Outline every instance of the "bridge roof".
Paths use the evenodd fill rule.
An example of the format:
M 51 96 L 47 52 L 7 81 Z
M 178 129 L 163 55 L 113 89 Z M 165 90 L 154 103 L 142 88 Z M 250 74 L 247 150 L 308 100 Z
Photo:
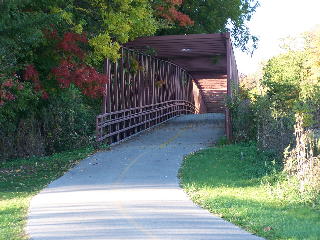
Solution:
M 186 69 L 190 73 L 196 75 L 202 73 L 214 73 L 227 74 L 227 66 L 226 55 L 227 51 L 226 46 L 226 38 L 228 38 L 228 33 L 216 33 L 214 34 L 201 34 L 179 35 L 156 36 L 139 38 L 126 44 L 126 47 L 145 52 L 152 47 L 156 52 L 156 57 L 168 60 Z

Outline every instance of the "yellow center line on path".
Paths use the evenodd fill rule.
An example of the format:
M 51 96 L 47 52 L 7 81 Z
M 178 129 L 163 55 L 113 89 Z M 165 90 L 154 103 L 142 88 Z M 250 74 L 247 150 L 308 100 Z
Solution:
M 159 145 L 159 148 L 162 149 L 166 147 L 166 146 L 172 142 L 177 138 L 180 136 L 183 131 L 181 130 L 177 132 L 177 134 L 172 137 L 165 142 Z
M 133 159 L 131 161 L 125 169 L 123 170 L 115 181 L 114 184 L 116 184 L 120 183 L 121 179 L 122 181 L 124 177 L 129 170 L 142 156 L 146 155 L 149 151 L 145 151 L 143 152 Z
M 120 211 L 121 215 L 125 217 L 129 223 L 133 226 L 138 230 L 146 235 L 147 235 L 150 240 L 157 240 L 157 238 L 148 230 L 142 225 L 137 222 L 134 217 L 128 214 L 126 209 L 123 205 L 121 200 L 120 198 L 118 203 L 117 201 L 117 205 Z M 132 159 L 128 166 L 124 169 L 123 170 L 114 182 L 113 184 L 115 185 L 120 184 L 123 179 L 131 167 L 139 161 L 140 158 L 144 156 L 150 152 L 151 152 L 151 148 L 141 153 L 136 157 Z M 174 136 L 170 138 L 166 141 L 159 145 L 159 148 L 162 149 L 169 145 L 172 142 L 176 139 L 185 131 L 191 127 L 192 127 L 192 123 L 186 127 L 179 130 Z
M 117 206 L 121 215 L 126 218 L 127 222 L 131 224 L 137 230 L 147 235 L 150 240 L 157 240 L 157 238 L 148 230 L 142 225 L 137 222 L 134 217 L 130 216 L 127 212 L 126 208 L 124 207 L 122 203 L 122 199 L 119 199 L 116 203 Z M 150 149 L 149 151 L 145 151 L 143 152 L 133 159 L 131 161 L 128 166 L 124 169 L 118 177 L 113 184 L 115 185 L 120 184 L 121 180 L 122 181 L 126 174 L 133 165 L 142 157 L 148 153 L 149 153 Z
M 126 210 L 121 201 L 120 199 L 119 202 L 116 203 L 119 209 L 122 216 L 126 218 L 129 223 L 133 225 L 136 229 L 148 236 L 149 240 L 157 240 L 157 238 L 147 229 L 142 225 L 137 222 L 134 217 L 129 215 Z M 120 183 L 123 179 L 129 170 L 133 165 L 137 163 L 137 161 L 150 152 L 151 152 L 151 149 L 150 149 L 143 152 L 136 157 L 132 159 L 128 166 L 124 169 L 113 183 L 115 185 L 120 184 Z M 162 149 L 164 148 L 176 139 L 185 131 L 191 127 L 192 127 L 192 123 L 190 125 L 186 127 L 179 130 L 174 136 L 170 138 L 166 141 L 159 145 L 159 148 Z
M 172 137 L 166 141 L 164 143 L 160 144 L 159 148 L 161 149 L 166 147 L 169 144 L 179 137 L 183 132 L 192 127 L 192 124 L 191 124 L 186 127 L 181 129 Z

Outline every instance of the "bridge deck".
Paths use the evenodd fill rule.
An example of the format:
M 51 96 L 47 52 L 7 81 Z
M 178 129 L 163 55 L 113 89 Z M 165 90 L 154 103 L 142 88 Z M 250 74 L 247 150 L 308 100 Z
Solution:
M 95 154 L 82 162 L 62 177 L 52 183 L 32 200 L 27 225 L 27 230 L 32 240 L 77 240 L 81 239 L 96 240 L 131 240 L 171 240 L 207 240 L 218 239 L 241 240 L 260 239 L 194 205 L 180 188 L 177 173 L 184 155 L 200 149 L 212 144 L 224 133 L 224 116 L 220 114 L 205 114 L 201 115 L 187 115 L 175 118 L 153 129 L 113 147 L 108 151 Z

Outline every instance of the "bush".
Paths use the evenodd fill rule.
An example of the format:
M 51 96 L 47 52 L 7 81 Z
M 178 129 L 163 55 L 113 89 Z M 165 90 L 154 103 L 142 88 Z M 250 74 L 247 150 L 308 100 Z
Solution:
M 318 140 L 314 136 L 313 132 L 303 127 L 303 115 L 297 115 L 296 118 L 295 130 L 296 144 L 293 148 L 289 149 L 285 152 L 284 163 L 285 163 L 284 168 L 285 173 L 287 173 L 290 178 L 296 179 L 296 188 L 298 196 L 301 196 L 301 199 L 307 202 L 320 203 L 320 156 L 318 146 Z
M 293 126 L 294 124 L 294 120 L 291 114 L 284 114 L 286 115 L 278 114 L 277 112 L 271 105 L 266 96 L 262 96 L 257 99 L 255 105 L 255 109 L 257 129 L 257 144 L 259 149 L 271 151 L 279 156 L 282 156 L 284 150 L 288 145 L 293 143 L 294 137 L 294 130 Z
M 232 118 L 232 124 L 233 140 L 236 142 L 241 142 L 256 141 L 257 126 L 256 123 L 256 116 L 254 106 L 251 101 L 249 95 L 249 91 L 240 86 L 238 93 L 235 93 L 233 99 L 228 99 L 228 106 L 230 110 Z
M 34 155 L 41 156 L 45 155 L 45 142 L 44 137 L 41 131 L 41 124 L 37 120 L 33 114 L 32 115 L 19 119 L 16 123 L 9 122 L 6 124 L 2 123 L 0 127 L 0 161 L 5 160 L 10 158 L 29 157 Z
M 74 87 L 62 90 L 50 96 L 50 101 L 43 101 L 33 106 L 31 102 L 28 108 L 23 108 L 24 104 L 19 104 L 22 98 L 17 99 L 17 101 L 4 105 L 0 110 L 0 160 L 5 160 L 11 158 L 37 156 L 41 156 L 57 152 L 74 149 L 84 146 L 92 142 L 94 138 L 95 126 L 95 117 L 100 111 L 101 101 L 94 99 L 90 99 L 82 95 L 80 91 Z M 19 108 L 14 109 L 11 105 Z M 26 103 L 29 102 L 25 99 Z
M 95 118 L 99 111 L 99 107 L 102 104 L 97 101 L 96 106 L 98 107 L 93 107 L 94 105 L 85 103 L 85 98 L 78 89 L 71 87 L 51 97 L 50 101 L 41 112 L 43 124 L 43 131 L 46 141 L 46 152 L 50 154 L 54 152 L 57 152 L 74 149 L 81 147 L 90 143 L 94 140 L 95 122 Z
M 38 155 L 44 155 L 44 140 L 41 131 L 41 125 L 38 120 L 35 111 L 38 107 L 39 99 L 38 95 L 32 91 L 32 87 L 30 83 L 21 83 L 15 78 L 10 79 L 2 78 L 0 76 L 0 161 L 4 159 L 19 157 L 30 156 L 37 154 Z M 11 95 L 11 98 L 7 97 Z

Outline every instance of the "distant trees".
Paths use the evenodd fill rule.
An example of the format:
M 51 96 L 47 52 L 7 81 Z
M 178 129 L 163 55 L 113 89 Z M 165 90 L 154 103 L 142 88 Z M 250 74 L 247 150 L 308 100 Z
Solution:
M 261 74 L 249 77 L 243 77 L 245 87 L 240 97 L 249 98 L 256 108 L 255 111 L 261 110 L 262 111 L 270 110 L 274 117 L 289 116 L 293 117 L 296 114 L 304 114 L 305 126 L 311 126 L 318 123 L 319 120 L 318 115 L 320 103 L 320 27 L 311 32 L 304 33 L 302 37 L 296 38 L 297 39 L 284 42 L 284 53 L 269 59 L 264 66 Z M 296 46 L 295 42 L 304 43 Z M 258 116 L 263 114 L 259 112 Z
M 319 205 L 320 201 L 320 138 L 319 134 L 320 130 L 320 28 L 316 28 L 312 32 L 308 32 L 299 40 L 304 42 L 303 46 L 297 47 L 289 43 L 285 44 L 285 52 L 268 60 L 263 69 L 263 76 L 257 87 L 249 90 L 243 89 L 236 100 L 230 104 L 233 114 L 235 139 L 240 140 L 251 140 L 256 141 L 261 149 L 274 152 L 283 158 L 285 178 L 276 185 L 282 189 L 275 189 L 283 198 L 288 194 L 294 194 L 297 201 Z
M 314 112 L 318 110 L 320 105 L 320 27 L 312 32 L 305 33 L 303 38 L 305 47 L 296 49 L 286 44 L 286 52 L 269 60 L 264 68 L 264 74 L 262 83 L 266 90 L 266 96 L 274 103 L 277 110 L 285 112 L 292 111 L 296 113 L 301 113 L 314 115 Z

